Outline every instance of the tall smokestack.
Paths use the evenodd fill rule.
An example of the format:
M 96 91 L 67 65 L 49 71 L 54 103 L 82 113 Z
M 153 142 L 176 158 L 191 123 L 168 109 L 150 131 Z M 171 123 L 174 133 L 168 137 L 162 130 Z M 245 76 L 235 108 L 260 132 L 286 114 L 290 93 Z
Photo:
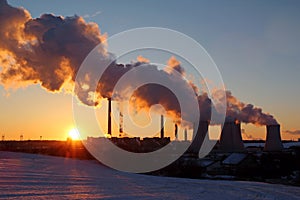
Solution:
M 111 98 L 108 98 L 108 130 L 107 134 L 112 135 L 111 128 Z
M 184 134 L 184 140 L 187 141 L 187 129 L 185 127 Z
M 122 136 L 123 132 L 123 107 L 122 102 L 119 102 L 119 136 Z
M 208 133 L 208 129 L 209 123 L 208 121 L 199 121 L 198 128 L 198 130 L 195 129 L 195 127 L 193 131 L 194 137 L 194 138 L 191 145 L 190 146 L 187 150 L 186 153 L 196 156 L 198 156 L 199 152 L 205 137 L 206 137 L 207 133 Z
M 165 116 L 161 115 L 161 133 L 160 134 L 161 138 L 164 138 L 164 117 Z
M 280 125 L 278 124 L 276 125 L 267 125 L 266 127 L 267 131 L 266 140 L 264 148 L 264 151 L 279 151 L 283 150 L 283 145 L 281 141 L 280 130 Z
M 119 133 L 122 134 L 123 132 L 123 114 L 120 110 L 119 117 Z
M 225 152 L 240 152 L 245 151 L 244 145 L 242 140 L 241 131 L 241 126 L 240 122 L 234 121 L 226 121 L 223 126 L 220 141 L 220 150 L 224 151 Z
M 174 133 L 175 135 L 175 139 L 178 140 L 178 126 L 179 125 L 175 124 L 175 129 Z

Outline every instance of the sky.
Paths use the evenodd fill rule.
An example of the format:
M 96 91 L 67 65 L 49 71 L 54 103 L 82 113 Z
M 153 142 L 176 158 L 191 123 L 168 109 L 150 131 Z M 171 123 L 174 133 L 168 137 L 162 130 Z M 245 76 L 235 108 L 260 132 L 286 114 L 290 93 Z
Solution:
M 162 27 L 172 29 L 183 33 L 191 37 L 203 46 L 214 60 L 220 71 L 227 89 L 231 91 L 239 100 L 250 103 L 262 108 L 264 112 L 272 114 L 281 125 L 281 135 L 283 139 L 295 139 L 300 138 L 300 105 L 299 79 L 300 71 L 300 26 L 299 22 L 300 16 L 300 2 L 291 0 L 281 1 L 168 1 L 161 2 L 157 0 L 149 1 L 91 1 L 44 1 L 39 3 L 32 0 L 26 1 L 8 1 L 13 7 L 23 7 L 28 10 L 34 19 L 42 14 L 47 13 L 64 16 L 71 16 L 75 15 L 82 16 L 88 22 L 93 22 L 97 23 L 102 33 L 106 33 L 108 37 L 129 29 L 141 27 Z M 41 135 L 46 139 L 66 139 L 68 133 L 74 126 L 72 108 L 72 95 L 64 93 L 49 93 L 38 85 L 31 85 L 24 88 L 6 90 L 0 85 L 0 134 L 5 135 L 5 139 L 19 139 L 20 134 L 24 134 L 24 139 L 39 139 Z M 265 127 L 257 127 L 253 125 L 242 124 L 242 128 L 245 129 L 244 140 L 247 135 L 256 138 L 265 138 Z

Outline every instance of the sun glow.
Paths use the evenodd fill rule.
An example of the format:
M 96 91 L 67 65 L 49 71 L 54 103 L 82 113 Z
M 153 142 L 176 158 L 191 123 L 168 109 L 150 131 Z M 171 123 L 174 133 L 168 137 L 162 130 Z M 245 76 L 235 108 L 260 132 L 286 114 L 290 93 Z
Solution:
M 79 140 L 80 139 L 80 135 L 77 129 L 75 128 L 74 128 L 70 130 L 69 133 L 69 137 L 73 140 Z

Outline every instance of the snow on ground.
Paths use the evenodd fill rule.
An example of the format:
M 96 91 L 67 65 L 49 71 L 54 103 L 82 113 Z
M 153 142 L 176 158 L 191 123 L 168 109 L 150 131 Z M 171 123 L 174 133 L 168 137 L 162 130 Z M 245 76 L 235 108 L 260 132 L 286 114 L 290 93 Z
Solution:
M 288 143 L 283 143 L 284 148 L 289 148 L 293 146 L 300 146 L 300 142 L 286 142 Z M 261 147 L 263 148 L 265 144 L 266 143 L 244 143 L 245 148 L 246 147 L 253 146 L 257 147 Z
M 246 158 L 247 154 L 241 153 L 234 153 L 230 154 L 225 160 L 224 159 L 222 163 L 224 164 L 231 165 L 236 165 L 238 164 Z
M 177 178 L 159 177 L 126 173 L 113 170 L 105 167 L 94 161 L 89 161 L 39 155 L 21 153 L 5 152 L 0 152 L 0 198 L 3 199 L 102 199 L 214 199 L 212 200 L 220 199 L 224 200 L 229 199 L 300 199 L 300 188 L 296 187 L 253 182 L 229 181 L 202 180 Z

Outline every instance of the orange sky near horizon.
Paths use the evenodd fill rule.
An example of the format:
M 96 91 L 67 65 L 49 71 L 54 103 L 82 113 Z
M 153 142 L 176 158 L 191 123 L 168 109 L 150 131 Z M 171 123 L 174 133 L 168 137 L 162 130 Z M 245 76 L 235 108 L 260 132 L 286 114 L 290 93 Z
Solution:
M 9 92 L 9 96 L 6 91 L 2 89 L 2 94 L 0 98 L 0 107 L 1 111 L 0 120 L 0 136 L 5 135 L 5 140 L 19 140 L 22 133 L 24 140 L 39 140 L 41 135 L 44 140 L 66 140 L 69 135 L 69 131 L 76 126 L 74 122 L 72 108 L 72 95 L 63 93 L 50 93 L 43 89 L 39 85 L 35 85 Z M 263 126 L 258 127 L 250 124 L 242 123 L 242 129 L 245 129 L 246 134 L 242 134 L 243 139 L 252 139 L 247 137 L 250 135 L 254 139 L 265 139 L 266 128 Z M 98 116 L 103 117 L 100 121 L 101 126 L 106 132 L 107 128 L 107 111 L 106 99 L 102 104 L 102 112 L 98 113 Z M 281 127 L 281 135 L 282 139 L 287 140 L 291 139 L 296 140 L 298 139 L 297 135 L 290 134 L 283 132 L 289 126 L 284 124 Z M 168 119 L 166 126 L 165 135 L 174 139 L 174 124 Z M 118 122 L 113 122 L 113 136 L 118 136 Z M 117 104 L 113 103 L 114 116 L 118 116 L 117 109 Z M 179 139 L 183 139 L 183 129 L 179 128 Z M 97 136 L 97 133 L 89 133 L 89 136 Z M 159 126 L 160 122 L 158 119 L 155 119 L 158 125 Z M 191 137 L 192 131 L 189 131 L 189 138 Z M 160 136 L 158 131 L 157 134 L 152 136 Z M 291 122 L 291 120 L 287 117 L 287 121 Z M 145 135 L 140 135 L 140 137 L 145 137 Z

